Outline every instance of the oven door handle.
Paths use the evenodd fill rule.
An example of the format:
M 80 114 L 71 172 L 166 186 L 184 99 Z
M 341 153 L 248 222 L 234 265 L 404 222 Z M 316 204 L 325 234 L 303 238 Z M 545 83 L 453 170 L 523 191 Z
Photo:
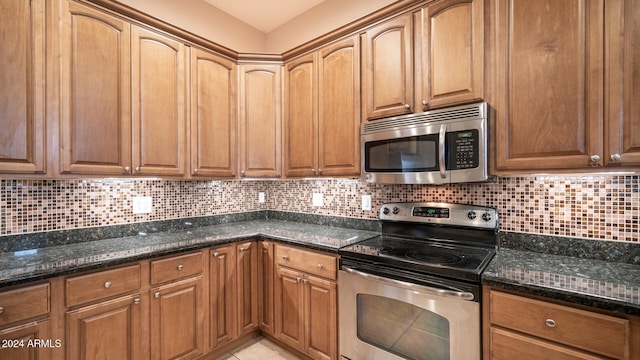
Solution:
M 447 179 L 445 154 L 446 148 L 446 134 L 447 126 L 443 123 L 440 128 L 438 144 L 439 148 L 439 167 L 440 175 L 442 179 Z
M 425 293 L 438 296 L 461 299 L 461 300 L 472 301 L 474 300 L 474 294 L 469 292 L 449 290 L 430 287 L 392 279 L 386 278 L 356 270 L 343 265 L 341 269 L 351 274 L 357 275 L 369 279 L 386 283 L 390 285 L 401 287 L 413 291 Z

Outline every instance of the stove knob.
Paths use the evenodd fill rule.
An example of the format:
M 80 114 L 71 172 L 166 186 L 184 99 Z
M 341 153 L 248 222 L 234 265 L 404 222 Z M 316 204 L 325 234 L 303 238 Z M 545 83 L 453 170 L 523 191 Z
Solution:
M 477 215 L 475 211 L 469 211 L 467 214 L 468 219 L 472 220 L 476 219 Z
M 399 209 L 398 207 L 394 207 L 392 212 L 393 212 L 394 215 L 397 215 L 399 213 Z
M 485 212 L 484 214 L 483 212 L 482 219 L 486 222 L 490 221 L 492 220 L 492 216 L 491 213 L 487 212 Z
M 388 215 L 390 212 L 389 208 L 385 207 L 383 209 L 383 213 L 384 215 Z

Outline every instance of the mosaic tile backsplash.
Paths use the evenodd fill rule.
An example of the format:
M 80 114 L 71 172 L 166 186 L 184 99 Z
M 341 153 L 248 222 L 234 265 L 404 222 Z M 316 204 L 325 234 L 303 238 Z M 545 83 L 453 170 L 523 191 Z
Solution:
M 314 214 L 375 219 L 381 205 L 388 202 L 409 201 L 428 201 L 464 203 L 496 207 L 500 214 L 500 230 L 505 231 L 617 241 L 640 242 L 640 175 L 624 176 L 587 176 L 499 177 L 496 182 L 479 184 L 459 184 L 439 186 L 425 185 L 390 185 L 368 184 L 356 179 L 289 180 L 267 181 L 193 181 L 137 179 L 133 180 L 104 179 L 94 180 L 0 180 L 0 235 L 70 229 L 243 212 L 269 209 Z M 154 209 L 149 214 L 133 214 L 132 204 L 134 196 L 152 196 Z M 372 211 L 361 211 L 361 195 L 372 194 Z M 312 193 L 323 193 L 324 207 L 316 207 L 312 205 Z M 258 192 L 266 193 L 266 203 L 258 203 Z

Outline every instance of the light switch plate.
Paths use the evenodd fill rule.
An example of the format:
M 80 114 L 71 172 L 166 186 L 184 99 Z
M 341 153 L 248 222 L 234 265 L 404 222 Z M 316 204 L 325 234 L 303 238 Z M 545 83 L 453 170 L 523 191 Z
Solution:
M 151 213 L 152 211 L 153 204 L 152 199 L 152 197 L 146 196 L 141 196 L 137 197 L 133 197 L 133 213 L 136 214 Z
M 312 205 L 316 207 L 321 207 L 324 205 L 323 202 L 323 194 L 321 193 L 313 193 L 312 201 Z
M 363 211 L 368 211 L 372 210 L 372 200 L 371 195 L 362 195 L 362 203 L 361 207 Z

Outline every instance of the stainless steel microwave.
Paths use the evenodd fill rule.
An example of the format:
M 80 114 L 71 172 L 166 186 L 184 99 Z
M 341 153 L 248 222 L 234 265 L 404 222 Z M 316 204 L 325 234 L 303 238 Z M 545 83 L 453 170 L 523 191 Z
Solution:
M 483 102 L 414 114 L 405 115 L 366 122 L 362 125 L 361 138 L 362 157 L 361 172 L 364 181 L 374 183 L 405 184 L 438 184 L 468 182 L 480 182 L 488 180 L 488 110 L 487 103 Z

